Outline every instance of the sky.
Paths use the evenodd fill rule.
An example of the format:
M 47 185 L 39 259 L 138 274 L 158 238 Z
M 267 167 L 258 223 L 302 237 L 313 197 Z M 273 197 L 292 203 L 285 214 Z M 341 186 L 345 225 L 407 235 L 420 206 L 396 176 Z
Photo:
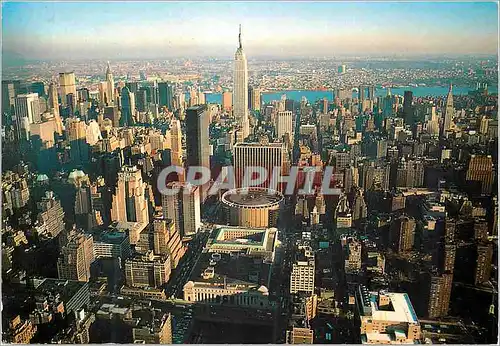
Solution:
M 498 47 L 498 5 L 494 2 L 312 2 L 68 2 L 2 2 L 2 54 L 6 56 L 28 59 L 99 59 L 193 57 L 199 56 L 232 57 L 238 44 L 238 24 L 242 25 L 243 48 L 248 56 L 304 57 L 384 55 L 418 56 L 425 55 L 479 55 L 496 54 Z

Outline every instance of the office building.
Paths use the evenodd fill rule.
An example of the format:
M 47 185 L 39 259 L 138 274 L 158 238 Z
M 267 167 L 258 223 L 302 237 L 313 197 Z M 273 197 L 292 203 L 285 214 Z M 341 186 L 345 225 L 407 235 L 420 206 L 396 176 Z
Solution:
M 315 258 L 314 253 L 310 247 L 306 246 L 299 246 L 299 248 L 294 262 L 292 266 L 292 270 L 290 278 L 290 293 L 292 294 L 300 292 L 304 292 L 311 295 L 314 293 L 315 263 Z
M 183 167 L 182 148 L 182 134 L 180 121 L 174 118 L 171 122 L 170 132 L 171 144 L 170 142 L 171 155 L 171 159 L 172 165 Z
M 158 309 L 151 310 L 149 309 L 145 309 L 140 311 L 138 323 L 132 329 L 133 342 L 137 344 L 141 343 L 148 344 L 173 344 L 172 331 L 172 315 L 169 313 L 165 313 Z
M 134 94 L 130 92 L 130 90 L 125 86 L 121 91 L 121 109 L 120 126 L 132 126 L 135 122 L 134 118 L 135 116 L 135 98 Z
M 7 114 L 10 116 L 14 114 L 14 110 L 16 93 L 15 83 L 11 81 L 2 81 L 2 100 L 1 107 L 2 114 Z
M 94 247 L 92 235 L 81 233 L 77 231 L 72 231 L 68 236 L 68 243 L 61 249 L 61 253 L 58 259 L 57 266 L 59 280 L 60 279 L 89 282 L 90 278 L 90 266 L 94 259 Z
M 286 335 L 286 343 L 289 344 L 313 344 L 314 336 L 314 331 L 310 328 L 303 328 L 294 326 L 291 330 L 287 330 Z
M 122 166 L 122 170 L 118 173 L 118 180 L 116 192 L 113 196 L 112 202 L 111 219 L 115 221 L 149 223 L 149 217 L 147 193 L 147 184 L 142 180 L 141 171 L 135 166 L 126 166 Z
M 249 185 L 251 177 L 245 177 L 245 168 L 248 166 L 260 167 L 265 169 L 267 173 L 267 178 L 259 187 L 269 188 L 270 186 L 272 175 L 275 167 L 279 167 L 280 173 L 284 163 L 283 144 L 281 143 L 271 143 L 267 144 L 263 143 L 237 143 L 233 148 L 235 182 L 236 189 Z
M 119 127 L 120 125 L 120 121 L 121 113 L 118 108 L 117 106 L 108 106 L 104 108 L 104 110 L 103 115 L 104 119 L 110 119 L 113 127 Z
M 152 236 L 153 243 L 152 247 L 155 255 L 168 255 L 171 261 L 171 268 L 175 269 L 185 252 L 185 248 L 182 244 L 180 234 L 176 231 L 174 220 L 159 216 L 158 216 L 153 219 L 153 238 Z
M 444 273 L 444 274 L 432 276 L 430 282 L 430 290 L 428 308 L 427 314 L 429 318 L 435 318 L 444 317 L 448 315 L 449 306 L 450 302 L 453 278 L 453 273 Z
M 15 127 L 17 131 L 17 139 L 28 139 L 30 131 L 30 124 L 42 122 L 41 121 L 39 98 L 37 94 L 32 93 L 30 94 L 24 94 L 18 95 L 15 99 Z
M 391 226 L 391 232 L 390 237 L 392 246 L 394 250 L 400 253 L 405 252 L 411 251 L 413 249 L 415 234 L 416 224 L 415 219 L 406 216 L 402 216 L 394 221 Z
M 352 237 L 344 237 L 341 242 L 342 244 L 344 255 L 344 269 L 346 273 L 355 273 L 361 270 L 362 260 L 362 246 L 361 242 L 356 239 Z
M 43 82 L 33 82 L 30 87 L 30 92 L 38 94 L 39 97 L 45 97 L 45 86 Z
M 4 341 L 15 344 L 29 344 L 31 340 L 37 332 L 37 326 L 32 321 L 28 320 L 21 320 L 20 315 L 17 315 L 9 321 L 8 329 L 4 331 Z
M 290 111 L 280 111 L 282 112 L 278 112 L 276 122 L 276 134 L 277 138 L 281 139 L 287 133 L 290 137 L 293 144 L 293 131 L 292 112 Z
M 258 88 L 253 87 L 249 87 L 249 97 L 250 109 L 254 111 L 260 111 L 261 107 L 261 90 Z
M 487 283 L 490 280 L 492 264 L 493 256 L 493 246 L 490 242 L 489 244 L 481 244 L 477 246 L 477 257 L 475 273 L 475 285 L 479 285 Z
M 64 212 L 62 207 L 60 201 L 56 199 L 52 191 L 47 191 L 45 195 L 37 205 L 39 212 L 37 219 L 38 223 L 43 226 L 39 229 L 44 229 L 44 235 L 50 237 L 57 237 L 64 229 Z
M 356 312 L 359 316 L 360 324 L 361 344 L 414 344 L 421 343 L 421 327 L 414 309 L 410 300 L 406 293 L 378 292 L 369 292 L 365 286 L 359 285 L 356 291 Z
M 244 254 L 251 257 L 259 258 L 266 261 L 273 262 L 275 258 L 275 251 L 278 244 L 278 230 L 275 228 L 253 228 L 229 226 L 216 226 L 209 239 L 206 247 L 210 253 Z
M 264 262 L 259 258 L 241 254 L 237 257 L 227 253 L 219 253 L 205 252 L 201 255 L 190 276 L 190 280 L 183 286 L 184 300 L 202 305 L 210 305 L 210 311 L 224 312 L 224 317 L 228 314 L 233 314 L 233 318 L 248 322 L 256 312 L 261 315 L 274 310 L 274 303 L 269 298 L 268 286 L 271 273 L 270 263 Z M 206 316 L 212 320 L 218 316 Z M 234 313 L 242 310 L 243 315 Z
M 171 182 L 167 184 L 167 189 L 178 189 L 178 193 L 174 195 L 162 195 L 162 202 L 163 216 L 174 221 L 175 229 L 178 234 L 183 238 L 189 236 L 195 235 L 201 226 L 201 222 L 200 205 L 201 201 L 200 192 L 200 187 L 181 182 Z
M 108 60 L 107 64 L 105 76 L 106 78 L 107 88 L 107 92 L 106 99 L 108 105 L 114 104 L 115 100 L 115 91 L 114 80 L 113 75 L 111 71 L 109 62 Z
M 128 258 L 131 254 L 130 240 L 127 232 L 122 232 L 110 229 L 101 233 L 94 241 L 94 256 L 96 259 L 103 258 L 119 258 L 124 259 Z
M 413 95 L 412 91 L 405 91 L 404 94 L 403 107 L 403 111 L 404 123 L 412 125 L 414 121 L 414 114 L 413 99 Z
M 452 91 L 452 86 L 450 83 L 449 91 L 447 96 L 445 109 L 444 114 L 443 132 L 450 130 L 452 126 L 453 119 L 454 113 L 454 107 Z
M 493 183 L 494 179 L 494 173 L 492 157 L 491 155 L 471 155 L 467 171 L 466 178 L 467 181 L 475 181 L 481 183 L 481 195 L 490 195 L 492 192 Z
M 342 193 L 339 198 L 337 205 L 334 212 L 334 219 L 337 229 L 346 228 L 350 228 L 352 225 L 352 211 L 350 207 L 348 199 L 346 194 Z
M 233 114 L 235 119 L 243 134 L 243 138 L 248 137 L 249 133 L 248 104 L 248 74 L 246 57 L 242 47 L 241 36 L 241 27 L 240 25 L 239 40 L 239 46 L 235 54 L 234 76 L 233 95 Z
M 49 84 L 48 99 L 48 108 L 53 115 L 54 115 L 56 126 L 56 131 L 60 136 L 63 132 L 63 125 L 61 117 L 60 118 L 59 103 L 58 94 L 56 85 L 53 81 Z
M 90 295 L 89 284 L 86 282 L 63 279 L 43 278 L 45 279 L 32 279 L 33 289 L 34 287 L 33 295 L 36 301 L 48 301 L 50 310 L 54 309 L 55 310 L 59 304 L 63 307 L 66 316 L 76 316 L 78 312 L 82 309 L 90 306 Z M 59 299 L 54 299 L 55 297 L 59 297 Z
M 173 104 L 174 92 L 173 87 L 170 83 L 164 82 L 163 82 L 158 83 L 159 107 L 168 107 L 166 108 L 172 111 L 173 111 Z
M 362 189 L 358 188 L 355 195 L 353 203 L 353 210 L 352 215 L 353 213 L 352 220 L 355 221 L 365 219 L 367 216 L 367 207 Z
M 76 87 L 76 81 L 74 72 L 67 72 L 63 73 L 59 73 L 59 82 L 60 88 L 61 104 L 65 107 L 69 107 L 74 111 L 76 108 L 76 101 L 77 96 Z
M 224 91 L 222 94 L 222 109 L 227 112 L 229 112 L 232 110 L 233 106 L 233 93 L 232 93 L 228 91 Z
M 210 121 L 206 105 L 200 105 L 196 106 L 190 107 L 186 110 L 186 153 L 187 167 L 196 166 L 210 168 L 210 156 L 209 127 Z M 200 195 L 202 202 L 207 197 L 208 183 L 203 186 L 201 186 Z
M 90 148 L 86 140 L 87 126 L 85 122 L 79 118 L 73 117 L 66 119 L 65 132 L 70 145 L 70 156 L 72 161 L 76 163 L 83 163 L 88 162 L 90 154 Z
M 154 255 L 153 251 L 149 251 L 144 255 L 138 255 L 125 261 L 125 275 L 126 285 L 130 287 L 146 288 L 151 287 L 158 288 L 168 282 L 171 272 L 171 259 L 167 256 Z

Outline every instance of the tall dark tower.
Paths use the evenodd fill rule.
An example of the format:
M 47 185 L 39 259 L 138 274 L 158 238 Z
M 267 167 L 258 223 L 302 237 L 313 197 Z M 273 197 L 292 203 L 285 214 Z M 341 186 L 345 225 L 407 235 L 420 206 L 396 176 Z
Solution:
M 209 134 L 209 117 L 206 105 L 198 105 L 187 108 L 186 112 L 186 140 L 187 162 L 187 167 L 196 166 L 202 166 L 210 169 L 210 157 Z M 203 201 L 206 196 L 207 186 L 200 186 L 200 194 Z
M 412 105 L 413 95 L 412 91 L 406 91 L 404 92 L 403 111 L 403 116 L 406 124 L 413 124 L 414 120 L 413 107 Z
M 132 115 L 134 110 L 135 106 L 132 100 L 132 94 L 127 87 L 123 87 L 121 93 L 121 111 L 120 126 L 130 126 L 134 124 L 133 117 Z

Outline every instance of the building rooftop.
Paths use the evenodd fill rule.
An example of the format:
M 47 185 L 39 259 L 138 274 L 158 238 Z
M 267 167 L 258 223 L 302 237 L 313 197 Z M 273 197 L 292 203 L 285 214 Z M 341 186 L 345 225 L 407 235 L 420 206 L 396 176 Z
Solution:
M 371 316 L 374 320 L 383 321 L 399 322 L 414 323 L 418 323 L 418 319 L 407 293 L 383 293 L 371 292 L 363 299 L 365 299 L 364 303 L 371 308 L 371 315 L 368 311 L 364 316 Z M 383 296 L 387 297 L 390 303 L 383 306 L 379 306 L 379 298 Z M 367 297 L 370 301 L 366 301 Z
M 243 255 L 223 254 L 205 252 L 201 254 L 200 258 L 191 273 L 190 280 L 199 283 L 229 285 L 240 285 L 243 287 L 253 286 L 258 287 L 262 285 L 269 287 L 271 265 L 262 261 L 261 259 Z
M 38 294 L 42 294 L 51 295 L 59 294 L 63 301 L 68 301 L 83 287 L 88 284 L 85 282 L 47 278 L 40 283 L 35 287 Z
M 252 207 L 271 207 L 279 204 L 283 199 L 283 195 L 277 191 L 269 189 L 263 188 L 240 188 L 227 191 L 222 197 L 223 202 L 231 206 Z
M 98 242 L 112 244 L 121 244 L 128 236 L 126 232 L 119 231 L 115 229 L 110 229 L 99 234 L 95 242 Z

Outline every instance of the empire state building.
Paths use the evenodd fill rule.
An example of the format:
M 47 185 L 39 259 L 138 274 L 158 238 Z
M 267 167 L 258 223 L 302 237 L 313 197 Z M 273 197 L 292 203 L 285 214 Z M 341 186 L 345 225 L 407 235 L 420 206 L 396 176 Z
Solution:
M 246 56 L 242 49 L 241 34 L 241 26 L 240 24 L 239 33 L 239 46 L 235 54 L 234 75 L 233 100 L 233 113 L 238 125 L 241 129 L 243 139 L 249 136 L 248 102 L 248 73 Z

